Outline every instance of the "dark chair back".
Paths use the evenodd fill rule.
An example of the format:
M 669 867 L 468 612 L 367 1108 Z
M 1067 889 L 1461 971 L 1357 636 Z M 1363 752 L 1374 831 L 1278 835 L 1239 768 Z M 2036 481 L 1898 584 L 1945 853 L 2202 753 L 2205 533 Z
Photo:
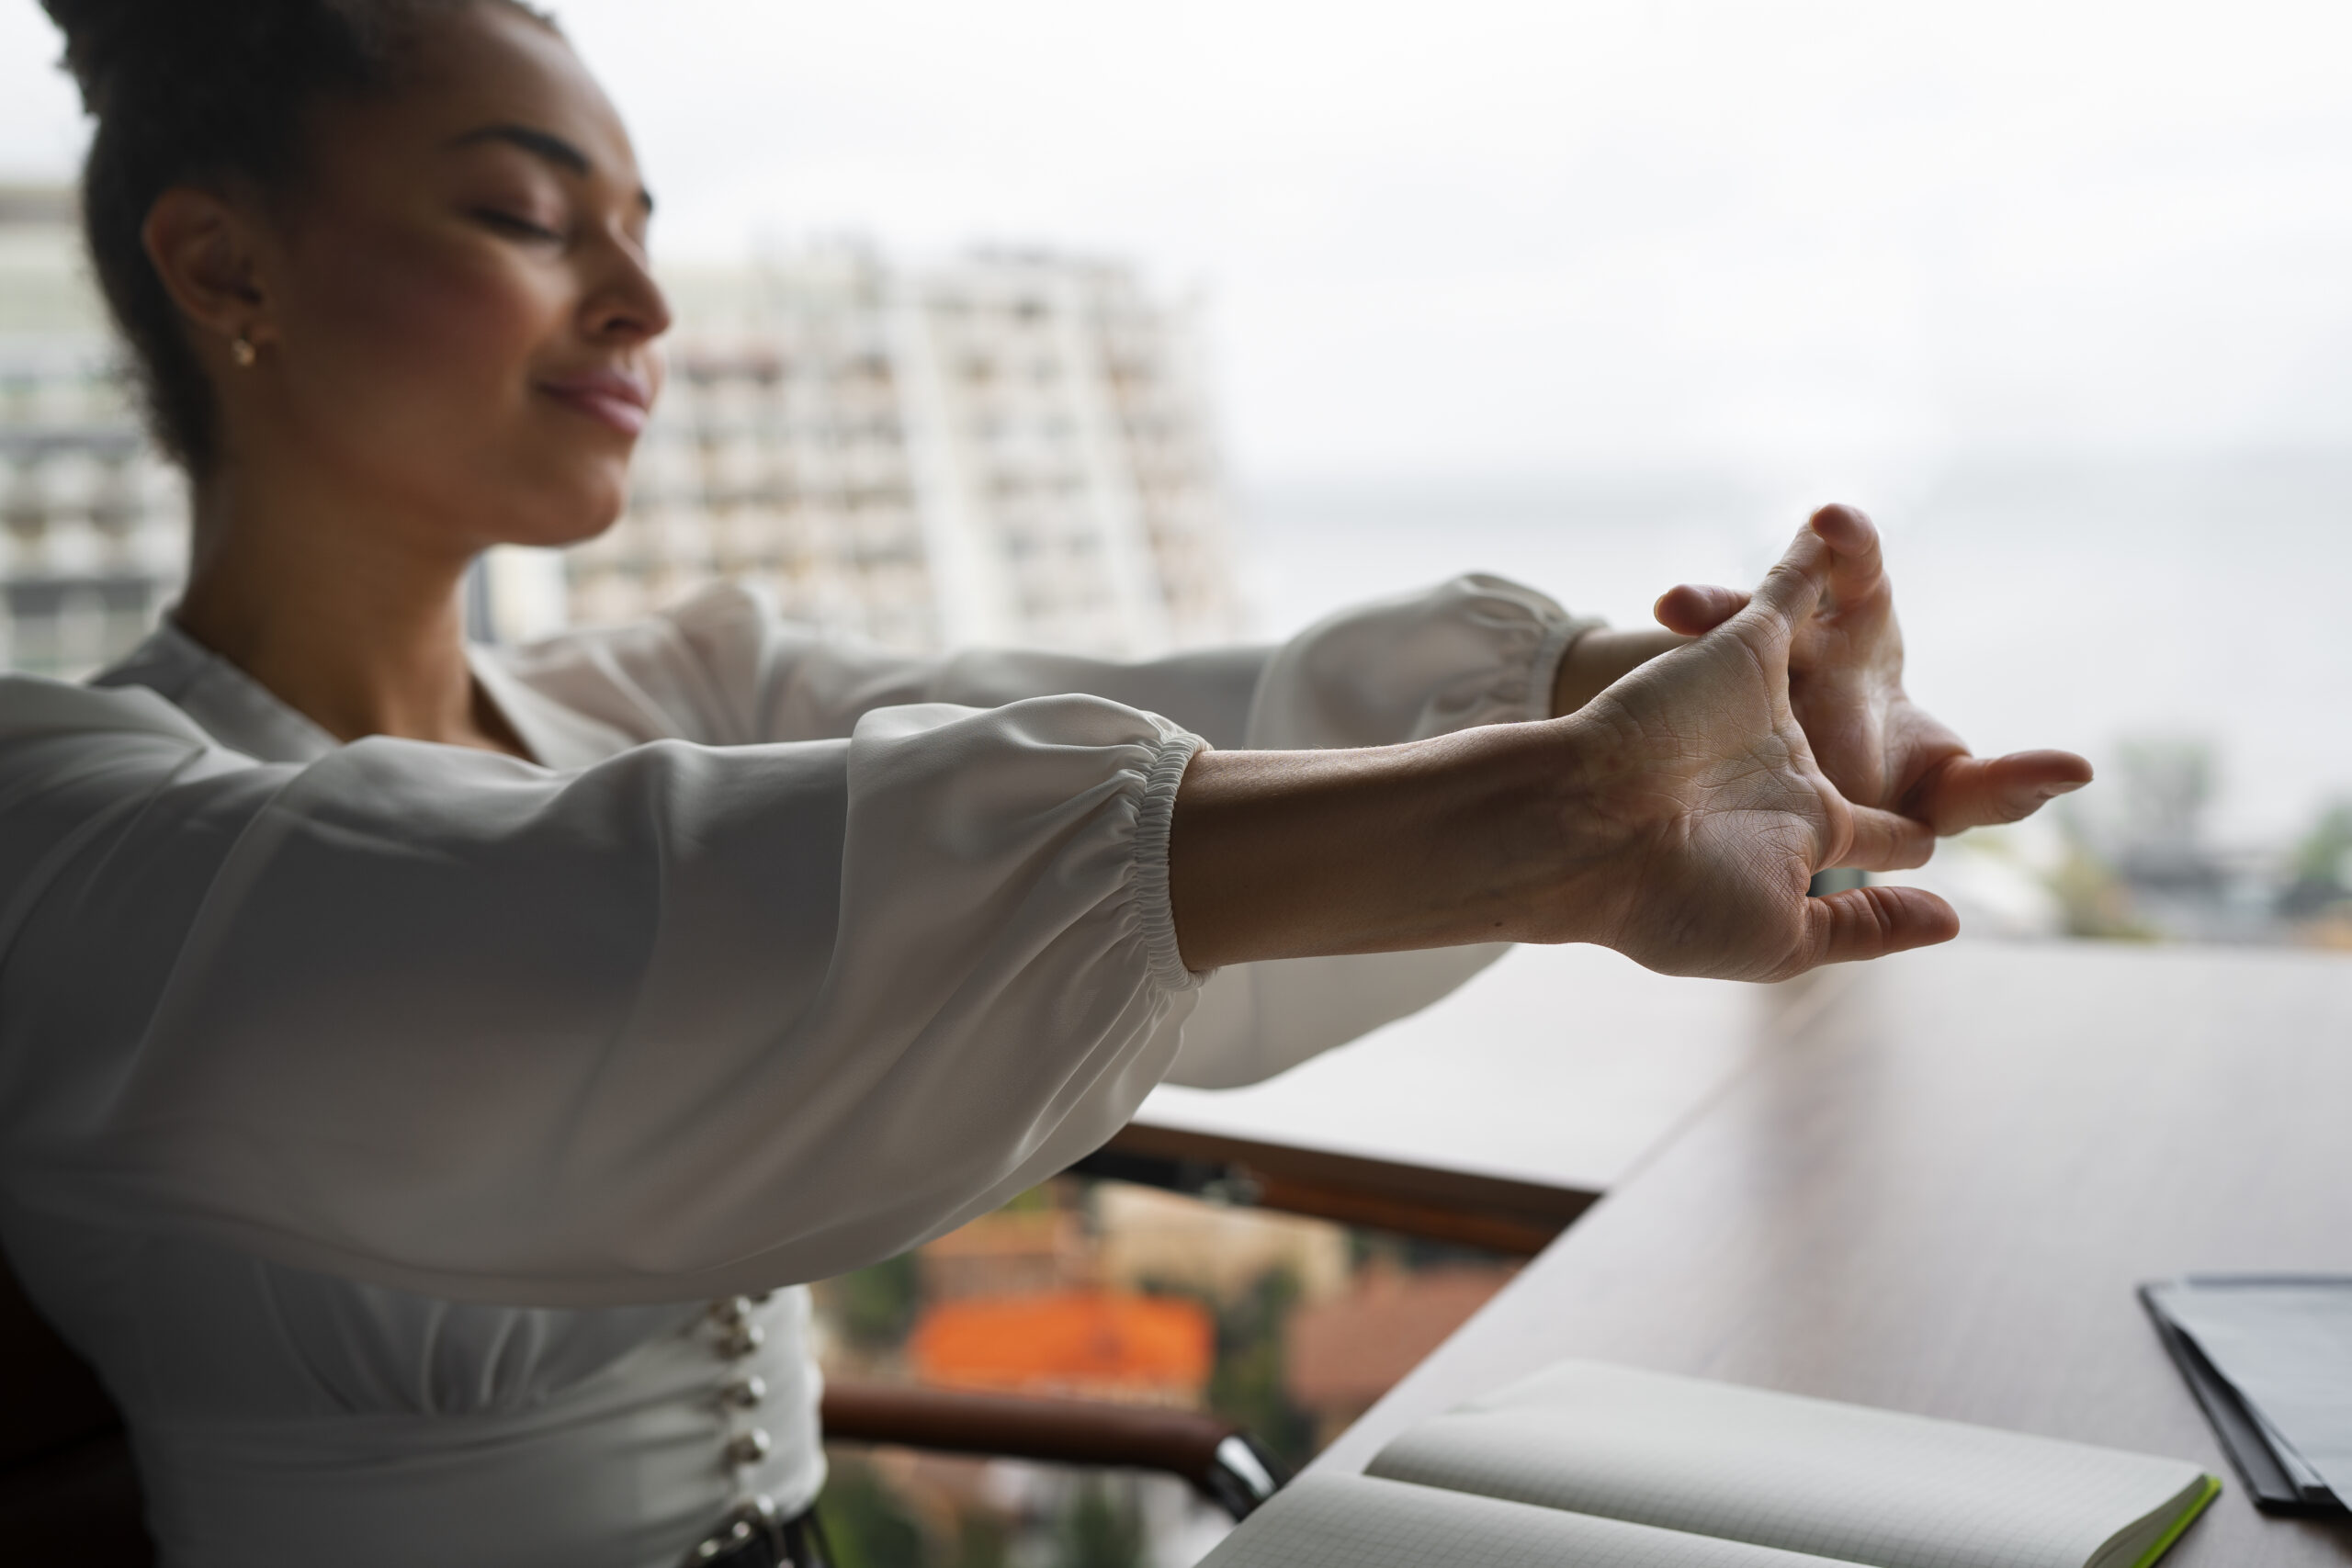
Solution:
M 0 1258 L 0 1560 L 31 1568 L 152 1568 L 155 1555 L 143 1524 L 143 1506 L 120 1415 L 97 1378 L 38 1313 Z

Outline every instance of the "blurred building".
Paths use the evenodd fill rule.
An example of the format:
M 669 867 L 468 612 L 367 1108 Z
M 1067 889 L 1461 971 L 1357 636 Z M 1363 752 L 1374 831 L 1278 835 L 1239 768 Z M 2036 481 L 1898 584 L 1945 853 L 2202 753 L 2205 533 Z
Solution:
M 2309 841 L 2289 852 L 2273 844 L 2216 841 L 2206 821 L 2217 794 L 2220 753 L 2209 740 L 2177 737 L 2140 737 L 2119 741 L 2099 793 L 2066 799 L 2052 816 L 2064 835 L 2067 855 L 2049 879 L 2064 905 L 2070 934 L 2097 937 L 2241 944 L 2304 942 L 2332 946 L 2337 939 L 2330 887 L 2338 870 L 2324 814 Z
M 1190 1290 L 1219 1303 L 1239 1301 L 1269 1273 L 1286 1272 L 1295 1282 L 1301 1302 L 1320 1302 L 1346 1291 L 1352 1270 L 1348 1233 L 1340 1225 L 1265 1209 L 1227 1207 L 1147 1187 L 1103 1181 L 1091 1193 L 1101 1279 L 1113 1286 L 1147 1291 Z
M 153 454 L 119 380 L 113 338 L 85 269 L 73 194 L 62 186 L 0 186 L 0 667 L 71 676 L 92 671 L 133 647 L 176 590 L 183 570 L 186 501 L 179 476 Z
M 1377 1264 L 1361 1271 L 1345 1295 L 1301 1307 L 1285 1325 L 1285 1387 L 1292 1400 L 1317 1420 L 1320 1443 L 1329 1441 L 1371 1407 L 1510 1281 L 1516 1270 L 1501 1265 L 1453 1265 L 1410 1272 Z
M 1215 449 L 1190 312 L 1150 298 L 1124 266 L 1050 256 L 997 254 L 921 270 L 895 267 L 865 250 L 837 246 L 739 269 L 665 275 L 678 315 L 669 383 L 641 446 L 635 494 L 627 517 L 605 537 L 555 559 L 502 558 L 493 592 L 502 618 L 530 630 L 555 609 L 575 623 L 633 617 L 723 576 L 763 584 L 794 618 L 913 649 L 986 641 L 1133 655 L 1233 637 L 1241 628 Z
M 985 1214 L 924 1245 L 915 1255 L 922 1301 L 933 1304 L 954 1301 L 1044 1294 L 1098 1283 L 1099 1269 L 1080 1215 L 1070 1209 L 1005 1209 Z
M 628 513 L 605 537 L 570 552 L 494 551 L 480 597 L 493 629 L 511 637 L 641 615 L 721 577 L 759 582 L 796 618 L 911 649 L 984 641 L 1131 655 L 1233 637 L 1242 627 L 1192 311 L 1148 294 L 1128 269 L 1109 263 L 1040 255 L 990 254 L 933 267 L 901 268 L 864 249 L 834 246 L 738 268 L 665 273 L 677 311 L 669 385 L 641 446 Z M 83 257 L 73 194 L 66 186 L 0 186 L 0 666 L 80 676 L 129 649 L 176 592 L 185 569 L 186 487 L 150 447 L 119 376 L 119 354 Z

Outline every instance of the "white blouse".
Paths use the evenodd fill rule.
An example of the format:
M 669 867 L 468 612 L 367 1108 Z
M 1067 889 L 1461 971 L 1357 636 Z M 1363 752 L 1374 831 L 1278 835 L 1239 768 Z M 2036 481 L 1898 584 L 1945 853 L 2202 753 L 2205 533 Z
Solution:
M 98 1369 L 130 1416 L 155 1534 L 170 1568 L 315 1563 L 669 1568 L 741 1497 L 804 1507 L 823 1483 L 801 1283 L 887 1258 L 990 1209 L 1102 1145 L 1162 1078 L 1214 1086 L 1257 1080 L 1444 994 L 1497 948 L 1184 970 L 1168 908 L 1166 847 L 1174 789 L 1196 749 L 1369 746 L 1544 715 L 1558 658 L 1582 623 L 1518 585 L 1476 577 L 1335 617 L 1282 646 L 1127 663 L 995 651 L 917 659 L 810 635 L 742 591 L 718 588 L 649 622 L 476 655 L 476 675 L 538 761 L 379 737 L 344 746 L 168 626 L 89 688 L 22 676 L 0 680 L 0 1237 L 28 1291 Z

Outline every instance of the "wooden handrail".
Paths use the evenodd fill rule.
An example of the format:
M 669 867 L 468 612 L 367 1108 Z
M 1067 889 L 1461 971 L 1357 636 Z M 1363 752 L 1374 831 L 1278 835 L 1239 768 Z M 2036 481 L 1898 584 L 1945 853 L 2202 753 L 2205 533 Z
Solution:
M 1069 1399 L 1011 1395 L 827 1379 L 820 1416 L 827 1439 L 910 1447 L 930 1450 L 1083 1465 L 1132 1467 L 1178 1475 L 1238 1517 L 1245 1516 L 1289 1477 L 1287 1470 L 1238 1426 L 1204 1413 Z
M 1255 1206 L 1523 1258 L 1540 1253 L 1599 1198 L 1597 1192 L 1137 1122 L 1129 1124 L 1102 1148 L 1069 1168 L 1074 1175 L 1136 1182 L 1216 1201 Z

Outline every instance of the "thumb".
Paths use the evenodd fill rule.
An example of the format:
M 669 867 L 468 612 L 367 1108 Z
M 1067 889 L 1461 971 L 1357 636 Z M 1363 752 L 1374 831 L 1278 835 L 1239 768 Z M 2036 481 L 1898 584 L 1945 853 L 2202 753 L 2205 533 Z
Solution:
M 1787 972 L 1792 975 L 1826 964 L 1870 960 L 1900 952 L 1950 941 L 1960 932 L 1958 914 L 1941 897 L 1917 887 L 1871 886 L 1804 900 L 1804 929 L 1797 965 Z
M 1799 625 L 1815 614 L 1826 592 L 1833 558 L 1832 547 L 1809 527 L 1800 532 L 1779 561 L 1769 571 L 1736 620 L 1756 617 L 1777 630 L 1778 639 L 1785 643 Z
M 1654 604 L 1654 616 L 1662 626 L 1679 635 L 1692 637 L 1703 635 L 1747 605 L 1749 594 L 1725 587 L 1685 583 L 1669 590 Z

